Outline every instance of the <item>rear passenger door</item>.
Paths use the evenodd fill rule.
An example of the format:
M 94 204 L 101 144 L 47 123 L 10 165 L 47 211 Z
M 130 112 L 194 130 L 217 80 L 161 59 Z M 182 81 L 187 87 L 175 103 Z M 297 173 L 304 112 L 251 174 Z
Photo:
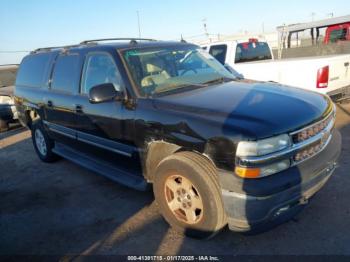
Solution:
M 45 124 L 48 128 L 51 136 L 56 140 L 62 142 L 69 143 L 76 139 L 76 98 L 79 88 L 79 83 L 81 62 L 79 54 L 71 53 L 60 53 L 55 61 L 49 85 L 49 92 L 47 92 L 43 98 L 46 117 Z
M 90 52 L 85 57 L 80 87 L 80 94 L 78 97 L 78 102 L 80 110 L 77 114 L 77 138 L 79 142 L 89 145 L 85 150 L 90 150 L 95 156 L 97 152 L 101 152 L 101 156 L 105 160 L 113 153 L 124 156 L 131 157 L 134 150 L 134 148 L 125 136 L 127 122 L 133 120 L 123 119 L 125 109 L 122 101 L 112 101 L 95 104 L 89 103 L 89 92 L 91 88 L 97 85 L 107 83 L 112 83 L 117 91 L 124 91 L 124 84 L 113 56 L 108 52 Z

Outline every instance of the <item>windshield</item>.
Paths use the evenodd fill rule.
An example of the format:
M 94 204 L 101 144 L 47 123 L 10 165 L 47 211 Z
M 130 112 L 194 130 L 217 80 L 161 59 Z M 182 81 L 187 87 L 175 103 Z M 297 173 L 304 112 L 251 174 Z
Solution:
M 271 59 L 272 59 L 271 52 L 267 43 L 261 42 L 247 42 L 243 43 L 237 44 L 235 60 L 235 63 L 249 62 L 262 60 Z
M 209 54 L 200 48 L 195 46 L 178 46 L 174 47 L 166 47 L 135 49 L 130 49 L 123 52 L 123 56 L 134 81 L 138 88 L 139 92 L 142 96 L 149 96 L 176 91 L 183 91 L 188 90 L 184 87 L 191 88 L 197 88 L 206 86 L 217 81 L 223 81 L 231 80 L 235 78 L 231 73 Z

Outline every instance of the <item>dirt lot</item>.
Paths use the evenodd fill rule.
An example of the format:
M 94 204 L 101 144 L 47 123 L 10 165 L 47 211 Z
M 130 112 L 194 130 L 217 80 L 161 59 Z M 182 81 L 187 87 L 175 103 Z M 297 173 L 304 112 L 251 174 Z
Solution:
M 222 254 L 350 254 L 350 161 L 350 103 L 338 107 L 337 125 L 343 136 L 343 149 L 339 167 L 333 177 L 307 208 L 292 221 L 270 231 L 256 236 L 245 236 L 226 230 L 210 241 L 200 241 L 187 238 L 173 231 L 160 216 L 154 203 L 152 192 L 138 192 L 114 183 L 65 160 L 61 160 L 53 165 L 40 162 L 33 149 L 29 132 L 24 129 L 16 129 L 0 135 L 0 254 L 54 254 L 62 256 L 72 254 L 208 254 L 218 255 Z

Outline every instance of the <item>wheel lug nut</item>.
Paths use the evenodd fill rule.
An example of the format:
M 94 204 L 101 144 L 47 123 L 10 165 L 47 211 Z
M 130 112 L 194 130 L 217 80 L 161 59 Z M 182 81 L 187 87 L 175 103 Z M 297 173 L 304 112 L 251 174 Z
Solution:
M 181 201 L 180 197 L 177 198 L 178 202 L 182 202 Z
M 183 208 L 186 208 L 187 206 L 184 202 L 183 204 Z
M 191 198 L 191 196 L 189 195 L 187 195 L 187 199 L 190 200 Z
M 182 189 L 182 193 L 185 194 L 186 192 L 186 190 L 184 189 Z
M 181 191 L 179 189 L 175 192 L 179 195 L 181 194 Z

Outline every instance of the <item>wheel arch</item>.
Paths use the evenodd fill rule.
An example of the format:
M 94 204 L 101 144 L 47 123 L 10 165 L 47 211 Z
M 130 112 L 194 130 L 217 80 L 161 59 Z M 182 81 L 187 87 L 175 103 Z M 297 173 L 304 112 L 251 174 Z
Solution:
M 198 151 L 188 147 L 182 146 L 172 143 L 161 140 L 162 141 L 153 141 L 148 144 L 145 156 L 144 165 L 145 170 L 144 175 L 147 180 L 152 182 L 154 178 L 155 171 L 158 166 L 164 159 L 173 154 L 185 151 L 196 153 L 212 163 L 215 168 L 216 166 L 214 162 L 209 155 Z
M 26 121 L 26 127 L 27 125 L 29 129 L 31 129 L 34 122 L 40 120 L 41 118 L 41 117 L 37 110 L 29 108 L 24 111 L 25 116 L 24 121 Z

